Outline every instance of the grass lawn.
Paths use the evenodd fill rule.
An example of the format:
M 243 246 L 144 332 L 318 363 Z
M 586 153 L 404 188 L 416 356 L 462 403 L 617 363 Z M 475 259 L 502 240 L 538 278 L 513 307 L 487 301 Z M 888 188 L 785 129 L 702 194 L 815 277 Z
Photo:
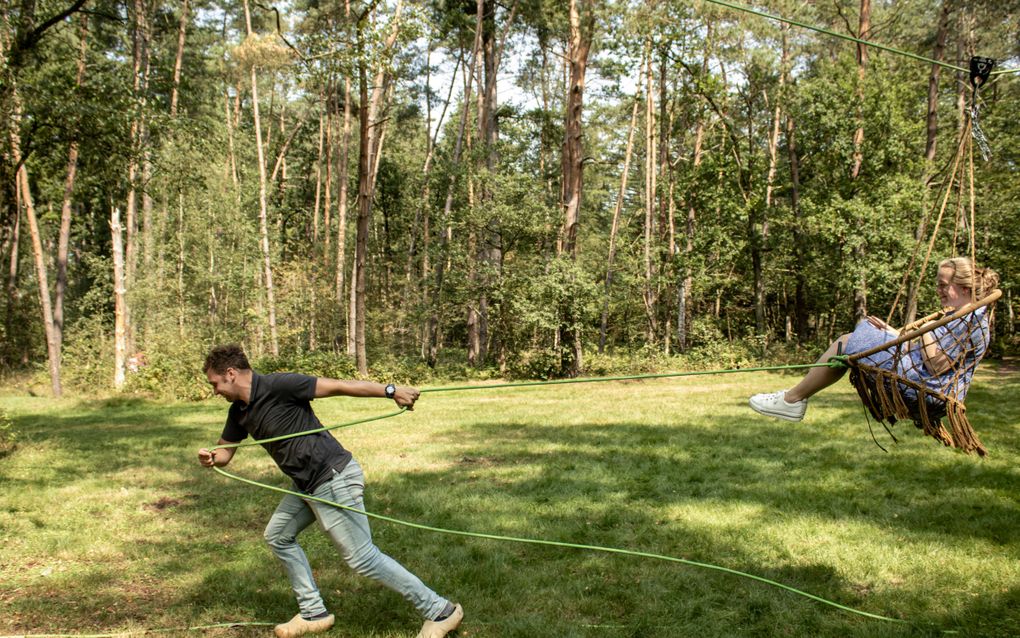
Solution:
M 686 565 L 618 555 L 435 534 L 373 521 L 376 543 L 442 594 L 465 604 L 462 637 L 890 636 L 1020 636 L 1020 374 L 987 364 L 967 398 L 972 422 L 991 453 L 985 460 L 944 448 L 906 423 L 894 428 L 901 442 L 893 445 L 879 425 L 876 434 L 889 453 L 873 445 L 855 391 L 845 381 L 815 399 L 803 424 L 760 418 L 745 407 L 748 394 L 789 386 L 793 375 L 749 373 L 722 376 L 427 394 L 413 413 L 335 432 L 366 469 L 368 510 L 441 527 L 633 549 L 714 564 L 763 576 L 856 609 L 909 621 L 905 625 L 863 618 L 762 583 Z M 262 541 L 262 530 L 280 496 L 221 477 L 197 464 L 196 449 L 216 443 L 227 409 L 223 400 L 174 405 L 134 399 L 60 400 L 4 395 L 0 404 L 14 420 L 18 447 L 0 460 L 0 634 L 82 634 L 206 625 L 231 621 L 282 622 L 297 611 L 284 574 Z M 329 637 L 414 637 L 420 623 L 412 607 L 390 591 L 351 572 L 319 531 L 311 527 L 301 538 L 337 623 Z M 315 402 L 318 415 L 327 425 L 384 413 L 393 405 L 379 400 L 330 399 Z M 261 448 L 245 448 L 228 469 L 248 478 L 284 487 L 288 484 Z M 206 630 L 212 636 L 269 636 L 269 627 Z

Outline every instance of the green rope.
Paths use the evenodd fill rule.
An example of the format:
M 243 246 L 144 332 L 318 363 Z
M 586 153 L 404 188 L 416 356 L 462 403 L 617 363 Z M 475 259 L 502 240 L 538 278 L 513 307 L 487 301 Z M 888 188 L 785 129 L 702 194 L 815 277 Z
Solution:
M 324 499 L 247 479 L 227 472 L 218 467 L 212 467 L 220 475 L 247 484 L 344 509 L 379 520 L 420 530 L 451 535 L 509 542 L 587 550 L 673 562 L 721 572 L 757 581 L 860 616 L 890 622 L 907 623 L 903 620 L 858 610 L 764 577 L 713 564 L 660 554 L 619 548 L 449 529 L 416 523 L 357 509 Z M 759 371 L 792 370 L 819 367 L 845 367 L 845 357 L 835 357 L 826 362 L 822 363 L 655 374 L 648 374 L 545 381 L 425 388 L 421 392 L 443 392 L 580 383 L 649 379 Z M 403 413 L 406 409 L 387 414 L 297 433 L 256 441 L 218 445 L 210 450 L 258 445 L 328 430 L 337 429 L 393 417 Z
M 946 68 L 965 73 L 970 73 L 968 69 L 952 64 L 932 59 L 916 54 L 889 46 L 877 43 L 816 26 L 761 11 L 742 5 L 731 3 L 724 0 L 705 0 L 703 1 L 766 18 L 782 22 L 849 41 L 854 42 L 920 61 L 941 66 Z M 1020 67 L 1008 69 L 992 70 L 991 75 L 1005 74 L 1020 71 Z
M 201 631 L 210 629 L 252 626 L 273 626 L 278 623 L 260 622 L 228 622 L 215 624 L 186 627 L 128 630 L 116 632 L 93 634 L 61 634 L 57 633 L 37 634 L 20 634 L 0 636 L 0 638 L 116 638 L 124 636 L 154 633 L 161 633 Z
M 231 474 L 215 466 L 215 471 L 223 476 L 251 485 L 340 508 L 372 518 L 424 531 L 460 536 L 501 541 L 596 551 L 615 554 L 654 559 L 683 564 L 721 572 L 753 580 L 773 586 L 850 613 L 873 619 L 897 623 L 906 623 L 907 621 L 863 611 L 820 597 L 768 578 L 713 564 L 660 554 L 611 547 L 511 536 L 448 529 L 411 522 L 354 508 L 313 496 L 258 482 Z

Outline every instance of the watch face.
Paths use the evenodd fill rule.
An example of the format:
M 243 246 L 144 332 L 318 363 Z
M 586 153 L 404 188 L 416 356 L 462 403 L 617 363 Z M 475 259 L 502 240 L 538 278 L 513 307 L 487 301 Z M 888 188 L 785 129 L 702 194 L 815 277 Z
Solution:
M 388 398 L 392 398 L 394 396 L 396 388 L 393 384 L 388 384 L 385 388 L 385 393 Z

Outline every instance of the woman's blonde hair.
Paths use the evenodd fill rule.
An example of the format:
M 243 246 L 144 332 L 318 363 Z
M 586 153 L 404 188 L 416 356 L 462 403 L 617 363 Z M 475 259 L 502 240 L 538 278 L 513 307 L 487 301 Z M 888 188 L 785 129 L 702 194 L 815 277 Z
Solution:
M 952 280 L 953 283 L 973 291 L 974 299 L 981 299 L 999 287 L 999 275 L 992 269 L 974 265 L 970 257 L 954 257 L 941 261 L 938 269 L 951 268 L 954 273 Z

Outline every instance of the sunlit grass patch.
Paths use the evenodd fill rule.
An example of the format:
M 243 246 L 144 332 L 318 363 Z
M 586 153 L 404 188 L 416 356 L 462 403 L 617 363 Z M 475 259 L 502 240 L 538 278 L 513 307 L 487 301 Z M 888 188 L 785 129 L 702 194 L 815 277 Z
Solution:
M 647 559 L 428 533 L 378 521 L 373 523 L 377 543 L 439 591 L 464 603 L 468 613 L 462 636 L 801 636 L 911 636 L 953 629 L 975 636 L 1007 636 L 1020 622 L 1020 539 L 1017 534 L 1020 386 L 996 373 L 980 377 L 968 402 L 972 420 L 992 452 L 983 460 L 943 448 L 907 424 L 896 427 L 898 446 L 880 429 L 875 432 L 888 454 L 873 443 L 853 388 L 842 384 L 813 400 L 804 423 L 792 424 L 758 417 L 745 406 L 749 393 L 787 387 L 795 376 L 759 374 L 424 394 L 415 412 L 334 432 L 366 468 L 368 510 L 439 527 L 619 548 L 674 556 L 756 574 L 868 612 L 918 622 L 922 628 L 868 620 L 737 576 Z M 139 401 L 4 400 L 21 437 L 17 451 L 0 460 L 0 566 L 0 633 L 142 629 L 237 620 L 284 621 L 295 612 L 286 579 L 262 541 L 262 530 L 279 496 L 224 479 L 198 466 L 195 452 L 217 441 L 227 409 L 223 400 L 169 405 Z M 311 529 L 301 537 L 327 601 L 342 620 L 330 636 L 412 636 L 418 624 L 414 611 L 395 594 L 349 571 L 323 534 Z M 333 399 L 314 402 L 323 423 L 334 424 L 391 412 L 392 404 L 376 400 Z M 285 488 L 289 485 L 260 447 L 241 449 L 230 471 Z M 268 635 L 264 627 L 223 631 L 230 636 Z

